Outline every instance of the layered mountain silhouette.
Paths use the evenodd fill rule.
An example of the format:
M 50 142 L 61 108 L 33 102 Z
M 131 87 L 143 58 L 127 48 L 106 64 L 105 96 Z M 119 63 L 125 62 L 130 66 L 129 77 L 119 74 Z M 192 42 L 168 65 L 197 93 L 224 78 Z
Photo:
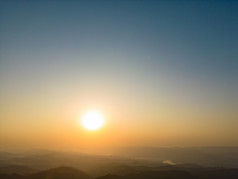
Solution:
M 14 173 L 23 174 L 29 174 L 37 171 L 37 170 L 27 166 L 21 165 L 15 165 L 11 164 L 13 165 L 8 165 L 0 167 L 0 173 L 5 174 L 12 174 L 14 170 Z
M 0 174 L 0 178 L 3 179 L 91 179 L 91 177 L 84 173 L 71 167 L 66 167 L 62 166 L 62 167 L 53 168 L 51 169 L 35 173 L 28 175 L 20 175 L 15 173 L 13 174 Z
M 9 174 L 0 174 L 0 179 L 238 179 L 238 169 L 211 168 L 188 168 L 182 171 L 181 168 L 171 168 L 171 170 L 167 168 L 166 170 L 159 168 L 157 170 L 149 171 L 139 171 L 142 169 L 138 169 L 139 172 L 132 171 L 132 173 L 128 171 L 128 174 L 117 175 L 111 174 L 107 174 L 103 176 L 96 177 L 92 177 L 88 175 L 83 172 L 78 170 L 71 167 L 66 167 L 62 166 L 62 167 L 53 168 L 48 170 L 38 172 L 31 174 L 25 175 L 15 174 L 17 173 Z M 111 173 L 110 171 L 107 172 Z
M 154 159 L 130 157 L 123 157 L 108 155 L 92 155 L 79 153 L 47 151 L 38 151 L 19 153 L 0 152 L 0 179 L 156 179 L 225 179 L 238 179 L 238 166 L 236 154 L 238 153 L 235 149 L 237 148 L 223 149 L 217 152 L 212 152 L 216 154 L 213 161 L 217 161 L 217 166 L 209 166 L 203 165 L 199 162 L 190 163 L 178 162 L 183 160 L 178 160 L 178 154 L 176 154 L 177 148 L 173 154 L 168 150 L 172 154 L 167 156 L 167 160 L 161 160 L 154 157 Z M 208 148 L 198 152 L 190 152 L 190 156 L 194 153 L 194 155 L 207 152 Z M 231 158 L 234 154 L 233 160 L 228 162 L 227 159 Z M 179 149 L 178 150 L 186 151 L 189 149 Z M 146 150 L 143 155 L 147 155 L 147 150 Z M 226 165 L 221 165 L 223 160 Z M 227 150 L 232 153 L 227 154 Z M 196 151 L 200 150 L 198 147 Z M 211 150 L 214 151 L 212 148 L 207 153 Z M 186 161 L 190 161 L 187 158 Z
M 63 167 L 59 167 L 55 168 L 40 172 L 29 175 L 27 178 L 32 179 L 88 179 L 92 178 L 90 177 L 86 174 L 80 171 L 70 167 L 66 167 L 62 166 Z
M 157 172 L 153 171 L 147 171 L 149 172 L 144 172 L 136 174 L 131 174 L 124 176 L 111 175 L 107 175 L 102 177 L 98 177 L 97 179 L 197 179 L 197 177 L 187 172 L 183 171 L 161 171 Z

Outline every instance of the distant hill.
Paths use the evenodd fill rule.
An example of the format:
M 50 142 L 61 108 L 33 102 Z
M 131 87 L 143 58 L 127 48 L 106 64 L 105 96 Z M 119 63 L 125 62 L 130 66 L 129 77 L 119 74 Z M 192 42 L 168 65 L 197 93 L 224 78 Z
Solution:
M 198 172 L 177 171 L 176 170 L 166 171 L 151 171 L 143 172 L 135 174 L 129 174 L 124 176 L 114 175 L 108 175 L 96 178 L 97 179 L 237 179 L 238 177 L 238 169 L 222 169 L 218 170 L 205 170 Z
M 11 174 L 15 173 L 20 174 L 28 174 L 36 172 L 38 170 L 28 167 L 29 166 L 17 165 L 8 165 L 0 167 L 0 173 L 5 174 Z
M 207 167 L 183 168 L 174 166 L 170 167 L 163 167 L 163 166 L 156 168 L 151 168 L 153 170 L 147 170 L 151 167 L 145 167 L 143 171 L 143 167 L 133 167 L 131 171 L 129 166 L 118 166 L 117 170 L 118 174 L 112 174 L 115 170 L 113 166 L 112 171 L 108 170 L 108 174 L 98 177 L 91 177 L 83 172 L 80 171 L 71 167 L 59 167 L 39 172 L 32 174 L 25 175 L 13 174 L 0 174 L 0 179 L 94 179 L 150 179 L 238 179 L 238 169 L 211 168 Z M 126 172 L 128 174 L 125 174 L 125 170 Z M 135 174 L 135 170 L 137 170 L 136 172 Z
M 26 177 L 24 176 L 22 176 L 18 174 L 0 174 L 0 179 L 26 179 Z
M 16 165 L 27 166 L 35 169 L 38 171 L 40 171 L 59 166 L 71 166 L 79 170 L 84 171 L 92 171 L 93 169 L 102 168 L 102 166 L 107 166 L 113 164 L 136 166 L 149 166 L 154 165 L 158 166 L 165 162 L 178 165 L 187 163 L 188 164 L 195 164 L 208 167 L 217 167 L 234 168 L 238 168 L 238 147 L 180 147 L 166 148 L 136 147 L 133 148 L 124 148 L 110 149 L 115 152 L 113 152 L 108 155 L 95 155 L 85 154 L 74 152 L 63 152 L 57 151 L 39 150 L 27 152 L 12 153 L 6 152 L 0 152 L 0 167 L 11 165 Z
M 238 147 L 172 147 L 168 148 L 164 147 L 125 147 L 123 148 L 118 148 L 114 149 L 114 155 L 124 156 L 125 157 L 138 158 L 142 158 L 147 160 L 160 161 L 164 161 L 169 160 L 176 164 L 181 163 L 192 163 L 204 166 L 215 166 L 231 168 L 238 168 Z
M 172 179 L 176 176 L 177 179 L 181 178 L 196 179 L 238 179 L 238 148 L 232 147 L 230 148 L 162 148 L 143 148 L 134 151 L 130 157 L 130 155 L 122 157 L 111 155 L 93 155 L 69 152 L 41 151 L 34 152 L 14 153 L 0 152 L 0 179 L 93 179 L 140 179 L 161 178 Z M 208 165 L 202 165 L 201 163 L 204 163 Z M 57 167 L 59 166 L 68 166 L 66 167 Z
M 21 175 L 14 173 L 16 174 L 0 174 L 0 179 L 91 179 L 91 177 L 84 173 L 80 171 L 70 167 L 56 167 L 58 168 L 54 168 L 47 170 L 43 171 L 28 175 Z
M 141 170 L 140 169 L 139 167 L 134 167 L 129 165 L 121 164 L 113 164 L 109 165 L 104 165 L 100 167 L 99 167 L 92 172 L 93 176 L 103 176 L 108 174 L 115 175 L 124 175 L 128 174 L 137 173 Z
M 183 171 L 161 171 L 157 172 L 152 171 L 148 172 L 144 172 L 136 174 L 131 174 L 123 176 L 109 175 L 108 175 L 101 177 L 96 178 L 98 179 L 197 179 L 197 177 L 187 172 Z
M 51 169 L 45 171 L 39 172 L 28 176 L 27 179 L 88 179 L 92 178 L 90 177 L 84 173 L 80 171 L 70 167 L 59 167 Z

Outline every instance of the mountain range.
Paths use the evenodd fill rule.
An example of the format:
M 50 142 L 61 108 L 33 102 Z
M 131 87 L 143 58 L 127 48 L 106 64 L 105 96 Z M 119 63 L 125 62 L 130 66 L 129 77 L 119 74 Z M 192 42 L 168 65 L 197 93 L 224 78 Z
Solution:
M 238 175 L 237 148 L 229 148 L 231 149 L 221 148 L 213 152 L 214 149 L 205 148 L 203 149 L 198 148 L 166 149 L 145 148 L 136 151 L 130 155 L 130 149 L 123 155 L 118 156 L 126 151 L 117 151 L 117 155 L 104 155 L 86 154 L 74 152 L 64 152 L 44 150 L 21 152 L 0 152 L 0 179 L 155 179 L 222 179 L 237 179 Z M 207 164 L 213 164 L 211 165 L 201 165 L 202 161 L 206 162 L 204 156 L 207 156 Z M 227 161 L 230 157 L 231 161 Z M 214 161 L 211 163 L 212 158 Z

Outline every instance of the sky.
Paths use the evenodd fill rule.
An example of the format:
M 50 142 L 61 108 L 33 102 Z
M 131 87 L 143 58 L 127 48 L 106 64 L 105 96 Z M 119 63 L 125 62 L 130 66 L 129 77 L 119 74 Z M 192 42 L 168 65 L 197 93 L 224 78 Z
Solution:
M 90 147 L 153 146 L 238 146 L 238 5 L 237 1 L 198 1 L 178 1 L 126 0 L 76 1 L 70 0 L 16 1 L 1 1 L 0 6 L 0 149 L 32 148 L 79 149 Z M 79 123 L 80 118 L 87 110 L 98 109 L 105 117 L 105 126 L 100 130 L 93 132 L 85 131 Z

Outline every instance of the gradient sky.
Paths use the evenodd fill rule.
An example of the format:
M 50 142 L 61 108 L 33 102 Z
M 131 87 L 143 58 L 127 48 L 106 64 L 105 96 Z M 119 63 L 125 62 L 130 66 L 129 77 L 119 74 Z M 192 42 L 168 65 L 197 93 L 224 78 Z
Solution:
M 1 149 L 10 148 L 42 148 L 79 149 L 83 147 L 96 146 L 104 147 L 111 146 L 176 146 L 227 145 L 238 146 L 238 3 L 234 1 L 148 1 L 136 0 L 68 1 L 23 1 L 1 1 L 0 18 L 0 145 Z M 98 109 L 105 115 L 107 122 L 103 129 L 97 132 L 90 133 L 83 130 L 78 121 L 81 115 L 91 109 Z

